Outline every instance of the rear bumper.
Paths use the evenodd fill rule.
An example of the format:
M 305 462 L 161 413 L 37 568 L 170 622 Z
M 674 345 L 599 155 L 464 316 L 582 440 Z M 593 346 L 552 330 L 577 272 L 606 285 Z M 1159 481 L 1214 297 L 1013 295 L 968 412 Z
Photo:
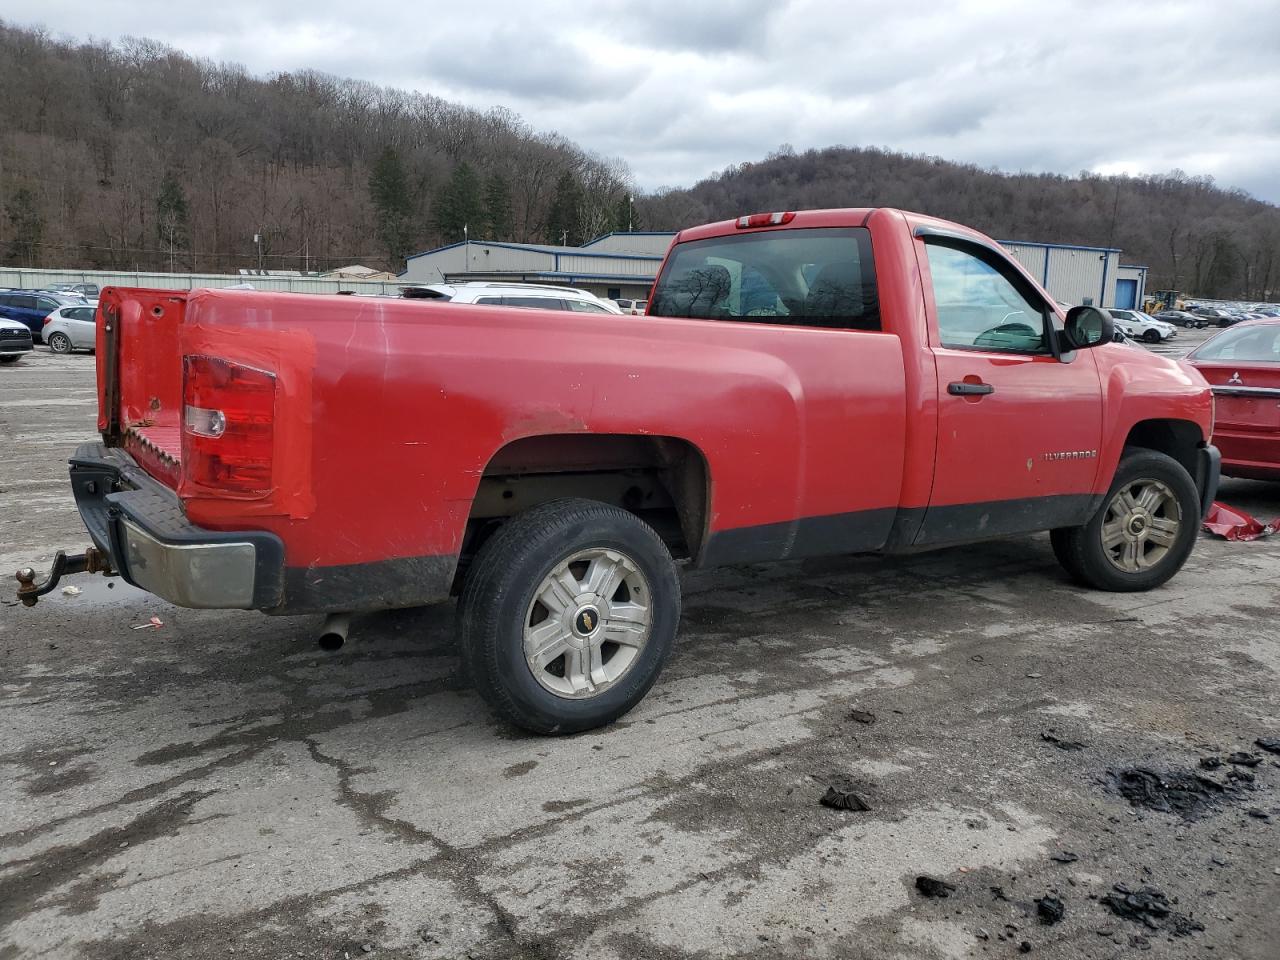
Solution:
M 142 470 L 128 453 L 93 442 L 79 447 L 70 461 L 70 477 L 78 509 L 94 544 L 110 557 L 112 566 L 130 583 L 175 604 L 195 608 L 268 610 L 279 607 L 283 601 L 284 547 L 278 536 L 262 531 L 226 532 L 208 530 L 189 523 L 176 494 Z
M 1227 428 L 1215 430 L 1215 439 L 1222 447 L 1222 471 L 1226 476 L 1240 478 L 1270 480 L 1280 479 L 1280 434 L 1273 431 L 1251 431 Z

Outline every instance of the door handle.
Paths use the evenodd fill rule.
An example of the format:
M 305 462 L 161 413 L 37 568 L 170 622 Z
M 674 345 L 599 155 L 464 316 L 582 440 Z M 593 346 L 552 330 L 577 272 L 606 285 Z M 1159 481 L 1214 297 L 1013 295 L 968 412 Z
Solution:
M 958 382 L 953 382 L 948 385 L 948 393 L 952 395 L 960 396 L 985 395 L 993 393 L 995 389 L 993 385 L 979 382 L 977 383 L 962 381 Z

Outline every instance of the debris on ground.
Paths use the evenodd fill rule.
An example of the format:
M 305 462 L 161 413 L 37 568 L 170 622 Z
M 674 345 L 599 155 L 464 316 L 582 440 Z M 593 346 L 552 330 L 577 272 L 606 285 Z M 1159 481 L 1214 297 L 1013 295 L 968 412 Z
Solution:
M 1086 743 L 1079 741 L 1060 738 L 1054 729 L 1050 728 L 1049 730 L 1041 733 L 1042 740 L 1055 746 L 1060 750 L 1069 751 L 1075 751 L 1084 749 L 1087 745 Z
M 915 887 L 923 896 L 931 898 L 946 898 L 957 889 L 954 885 L 935 877 L 920 874 L 915 881 Z
M 1135 807 L 1142 807 L 1159 812 L 1176 814 L 1189 821 L 1199 819 L 1216 811 L 1224 799 L 1238 800 L 1241 789 L 1247 789 L 1251 786 L 1238 778 L 1229 778 L 1225 783 L 1203 774 L 1188 770 L 1174 770 L 1163 772 L 1148 768 L 1135 766 L 1115 771 L 1111 774 L 1116 790 Z
M 855 792 L 838 790 L 834 787 L 828 786 L 826 793 L 818 800 L 822 806 L 837 810 L 848 811 L 867 811 L 872 808 Z
M 1234 765 L 1253 767 L 1257 766 L 1262 762 L 1262 758 L 1258 755 L 1245 752 L 1234 752 L 1227 757 L 1227 762 Z
M 1062 920 L 1065 914 L 1065 905 L 1059 897 L 1052 895 L 1048 895 L 1034 900 L 1041 923 L 1052 926 Z
M 1029 953 L 1032 949 L 1032 944 L 1028 941 L 1022 941 L 1019 945 L 1018 949 L 1020 953 Z
M 1199 766 L 1204 769 L 1209 770 L 1219 769 L 1222 765 L 1222 759 L 1216 756 L 1206 756 L 1199 759 Z
M 1009 899 L 1001 885 L 993 885 L 989 888 L 994 901 L 1000 901 L 1009 902 Z
M 1229 541 L 1246 542 L 1269 536 L 1280 530 L 1280 519 L 1264 524 L 1244 511 L 1214 501 L 1204 521 L 1203 527 L 1206 531 Z
M 135 624 L 130 627 L 134 630 L 151 629 L 157 629 L 164 626 L 163 621 L 157 616 L 152 616 L 147 622 L 139 624 Z
M 1175 936 L 1183 936 L 1206 929 L 1202 923 L 1172 909 L 1171 903 L 1162 891 L 1152 886 L 1144 886 L 1135 891 L 1123 884 L 1115 884 L 1111 892 L 1102 898 L 1101 902 L 1110 908 L 1113 913 L 1121 918 L 1140 923 L 1152 930 L 1163 930 Z
M 1079 855 L 1073 852 L 1072 851 L 1057 851 L 1050 855 L 1050 859 L 1063 864 L 1073 863 L 1079 860 Z
M 1255 740 L 1255 745 L 1268 752 L 1276 754 L 1280 754 L 1280 738 L 1259 738 Z
M 82 592 L 81 588 L 71 585 L 70 585 L 63 588 L 61 592 L 66 596 L 72 597 L 80 595 Z
M 849 711 L 848 718 L 849 719 L 865 725 L 875 724 L 876 718 L 873 713 L 866 711 L 856 709 Z

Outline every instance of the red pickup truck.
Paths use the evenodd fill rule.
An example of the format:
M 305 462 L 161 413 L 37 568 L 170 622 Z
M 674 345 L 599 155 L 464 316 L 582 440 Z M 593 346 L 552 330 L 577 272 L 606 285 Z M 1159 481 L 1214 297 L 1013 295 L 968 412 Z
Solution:
M 1112 341 L 1109 314 L 1085 305 L 1066 314 L 1001 247 L 976 231 L 927 217 L 884 208 L 761 214 L 681 231 L 661 267 L 645 316 L 609 317 L 425 301 L 202 290 L 189 293 L 116 288 L 103 291 L 97 349 L 100 442 L 77 449 L 70 483 L 95 547 L 59 561 L 44 584 L 22 570 L 20 592 L 29 604 L 64 572 L 107 571 L 179 605 L 301 615 L 424 605 L 460 596 L 460 643 L 473 682 L 501 715 L 532 732 L 574 732 L 614 720 L 643 698 L 670 652 L 681 612 L 678 565 L 737 564 L 866 551 L 903 552 L 1048 529 L 1059 561 L 1076 580 L 1103 590 L 1146 590 L 1167 581 L 1186 561 L 1218 482 L 1211 389 L 1195 371 Z

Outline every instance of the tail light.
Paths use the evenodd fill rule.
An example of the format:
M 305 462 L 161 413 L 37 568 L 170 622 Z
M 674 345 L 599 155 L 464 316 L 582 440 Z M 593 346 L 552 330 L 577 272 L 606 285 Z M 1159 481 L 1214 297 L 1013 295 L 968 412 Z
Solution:
M 42 327 L 47 325 L 53 321 L 54 317 L 52 313 L 43 318 Z
M 185 476 L 194 483 L 244 497 L 261 497 L 271 492 L 277 381 L 275 374 L 218 358 L 203 356 L 184 357 L 184 408 L 182 442 L 182 459 Z

